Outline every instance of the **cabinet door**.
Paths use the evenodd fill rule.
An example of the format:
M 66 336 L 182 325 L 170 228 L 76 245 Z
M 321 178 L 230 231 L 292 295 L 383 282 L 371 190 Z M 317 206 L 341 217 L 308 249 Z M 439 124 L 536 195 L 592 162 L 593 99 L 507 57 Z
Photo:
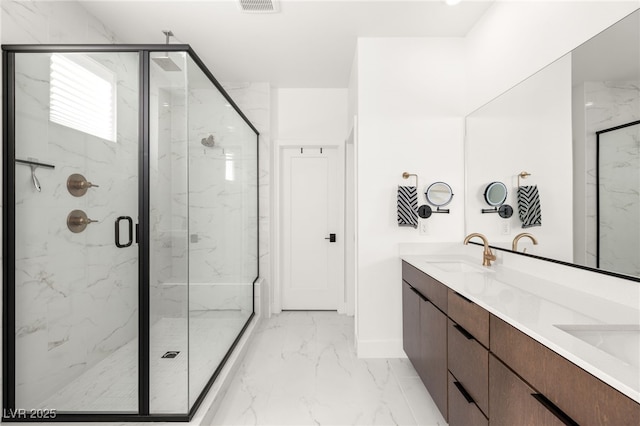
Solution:
M 420 317 L 420 298 L 410 285 L 403 281 L 402 286 L 403 320 L 403 348 L 407 356 L 417 370 L 420 370 L 421 350 Z
M 552 413 L 535 398 L 536 392 L 500 361 L 492 355 L 489 355 L 489 399 L 491 424 L 496 426 L 531 425 L 564 425 L 565 423 Z
M 418 371 L 430 394 L 445 419 L 448 419 L 447 396 L 447 317 L 431 303 L 428 301 L 420 300 L 420 325 L 422 334 L 421 345 L 422 363 L 421 370 Z

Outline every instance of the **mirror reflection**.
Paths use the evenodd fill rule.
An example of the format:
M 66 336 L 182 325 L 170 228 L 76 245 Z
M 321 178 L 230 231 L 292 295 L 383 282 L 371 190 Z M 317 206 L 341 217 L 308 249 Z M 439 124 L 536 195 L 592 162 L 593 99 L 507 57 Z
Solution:
M 640 19 L 637 11 L 598 35 L 474 112 L 467 117 L 465 147 L 467 180 L 466 205 L 466 232 L 483 232 L 498 249 L 511 250 L 513 238 L 523 230 L 523 224 L 517 214 L 508 219 L 508 226 L 478 211 L 490 201 L 484 198 L 485 182 L 502 181 L 507 187 L 506 204 L 517 205 L 518 174 L 524 169 L 532 173 L 525 184 L 537 187 L 545 221 L 534 230 L 540 244 L 534 245 L 526 239 L 519 244 L 530 244 L 527 253 L 551 259 L 633 276 L 640 276 L 640 204 L 638 188 L 619 188 L 598 178 L 598 134 L 604 135 L 603 131 L 640 120 Z M 623 158 L 612 158 L 600 163 L 600 173 L 612 171 L 622 164 L 628 166 L 621 179 L 639 183 L 638 132 L 630 137 L 622 146 L 609 148 L 621 154 Z M 604 219 L 605 214 L 615 213 L 626 209 L 634 219 Z M 621 259 L 623 251 L 627 259 L 624 265 L 604 259 L 606 250 L 608 258 Z M 619 226 L 615 231 L 612 222 Z
M 501 206 L 505 201 L 507 197 L 507 189 L 504 183 L 500 182 L 493 182 L 487 186 L 484 195 L 485 201 L 491 206 Z

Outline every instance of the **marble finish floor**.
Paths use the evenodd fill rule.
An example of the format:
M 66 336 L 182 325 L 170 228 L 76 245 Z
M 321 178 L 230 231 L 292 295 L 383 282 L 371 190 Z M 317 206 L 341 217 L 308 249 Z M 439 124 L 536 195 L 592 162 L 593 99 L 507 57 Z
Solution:
M 235 310 L 222 311 L 192 311 L 188 323 L 185 318 L 163 318 L 151 327 L 150 408 L 155 413 L 186 413 L 207 382 L 248 318 L 248 314 Z M 138 340 L 134 339 L 111 354 L 61 389 L 41 404 L 39 408 L 55 408 L 59 412 L 137 412 L 138 404 Z M 162 355 L 168 351 L 181 351 L 176 358 L 163 360 Z M 188 342 L 187 332 L 191 338 Z
M 447 425 L 408 359 L 358 359 L 354 347 L 354 318 L 331 312 L 284 312 L 261 323 L 234 378 L 215 415 L 213 423 L 217 425 Z

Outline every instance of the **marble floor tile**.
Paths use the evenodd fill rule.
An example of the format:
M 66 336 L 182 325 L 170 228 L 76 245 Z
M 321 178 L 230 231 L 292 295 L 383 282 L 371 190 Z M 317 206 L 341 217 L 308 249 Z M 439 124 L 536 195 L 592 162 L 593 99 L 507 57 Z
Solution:
M 238 371 L 224 397 L 214 418 L 215 425 L 447 425 L 443 419 L 410 362 L 405 359 L 358 359 L 354 348 L 353 318 L 330 312 L 284 312 L 262 322 Z
M 189 322 L 184 318 L 163 318 L 151 327 L 150 368 L 150 407 L 153 413 L 186 413 L 211 376 L 247 319 L 247 315 L 240 311 L 191 311 Z M 103 359 L 76 379 L 62 387 L 53 395 L 43 402 L 39 408 L 54 408 L 59 412 L 125 412 L 136 413 L 138 409 L 138 340 L 134 339 Z M 178 356 L 172 359 L 161 358 L 168 351 L 179 351 Z

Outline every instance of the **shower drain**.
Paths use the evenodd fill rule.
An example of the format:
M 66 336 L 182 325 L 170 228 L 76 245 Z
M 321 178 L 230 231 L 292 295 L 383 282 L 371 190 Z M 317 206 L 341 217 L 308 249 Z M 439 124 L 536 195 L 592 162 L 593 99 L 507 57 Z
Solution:
M 168 351 L 160 358 L 168 359 L 172 359 L 177 357 L 180 352 L 181 351 Z

